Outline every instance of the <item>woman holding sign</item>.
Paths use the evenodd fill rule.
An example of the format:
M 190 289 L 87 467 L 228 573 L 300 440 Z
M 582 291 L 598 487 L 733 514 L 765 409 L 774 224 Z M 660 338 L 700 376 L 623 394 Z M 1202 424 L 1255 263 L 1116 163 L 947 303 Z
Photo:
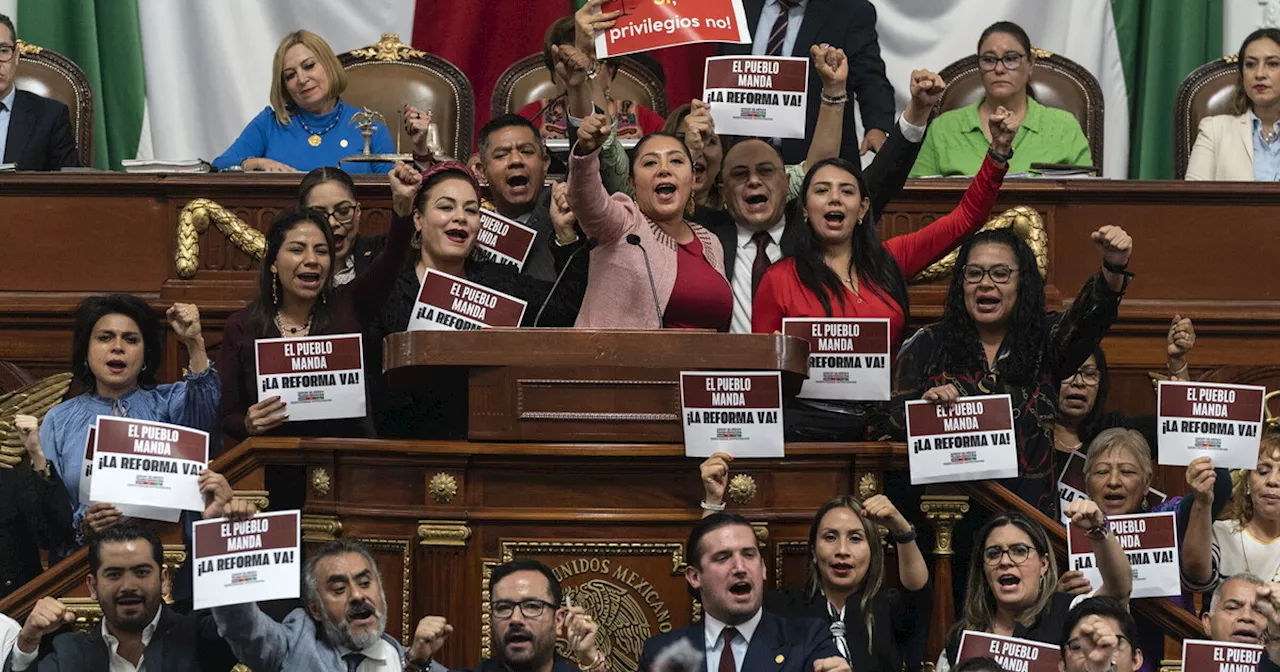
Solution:
M 396 284 L 369 332 L 370 342 L 380 344 L 386 335 L 409 330 L 426 272 L 434 271 L 482 285 L 527 302 L 522 321 L 526 327 L 535 321 L 538 308 L 547 302 L 539 324 L 546 326 L 571 326 L 578 307 L 573 297 L 582 295 L 582 274 L 568 273 L 556 294 L 549 294 L 552 284 L 519 273 L 517 266 L 473 257 L 481 227 L 479 189 L 471 172 L 460 163 L 439 163 L 426 172 L 412 204 L 417 254 L 403 264 Z M 375 425 L 380 438 L 465 439 L 466 419 L 465 377 L 449 378 L 449 372 L 436 375 L 430 388 L 404 392 L 391 392 L 379 377 L 372 384 Z M 550 216 L 557 231 L 573 232 L 574 218 L 565 201 L 563 182 L 554 186 Z M 381 346 L 372 355 L 373 370 L 381 370 Z
M 805 589 L 770 590 L 765 593 L 765 608 L 785 618 L 815 618 L 829 623 L 838 648 L 856 672 L 896 672 L 902 668 L 904 659 L 918 663 L 924 654 L 924 637 L 931 607 L 928 567 L 917 543 L 916 531 L 889 499 L 880 494 L 862 501 L 847 495 L 831 499 L 814 514 L 809 534 L 810 565 Z M 704 489 L 704 516 L 723 509 L 731 455 L 717 453 L 699 465 Z M 885 588 L 885 553 L 879 529 L 883 526 L 893 535 L 900 588 Z
M 334 290 L 334 232 L 325 219 L 311 210 L 287 209 L 274 220 L 266 235 L 266 250 L 259 272 L 259 295 L 250 305 L 228 318 L 221 348 L 220 370 L 225 397 L 221 412 L 222 432 L 237 441 L 266 433 L 302 436 L 363 437 L 373 435 L 367 411 L 364 418 L 313 420 L 286 425 L 290 411 L 280 395 L 260 392 L 256 341 L 260 339 L 303 338 L 308 336 L 359 334 L 372 324 L 395 284 L 396 274 L 407 256 L 413 225 L 411 217 L 414 197 L 422 176 L 408 164 L 400 163 L 390 172 L 394 214 L 385 246 L 367 270 L 351 282 Z
M 1217 582 L 1239 573 L 1251 573 L 1271 583 L 1280 582 L 1280 433 L 1272 432 L 1262 437 L 1256 469 L 1244 472 L 1235 485 L 1227 519 L 1215 521 L 1207 513 L 1193 514 L 1188 537 L 1197 529 L 1201 535 L 1211 527 L 1212 547 L 1201 544 L 1195 549 L 1199 556 L 1193 566 L 1199 570 L 1201 578 L 1209 578 L 1210 587 L 1216 586 Z M 1212 495 L 1196 489 L 1196 498 L 1213 501 Z
M 81 540 L 86 532 L 98 532 L 118 522 L 122 513 L 110 503 L 96 503 L 90 506 L 79 497 L 89 430 L 98 416 L 113 416 L 183 425 L 208 432 L 214 432 L 222 392 L 218 377 L 206 354 L 198 307 L 191 304 L 175 304 L 166 311 L 167 322 L 188 353 L 187 371 L 181 382 L 158 385 L 157 375 L 163 359 L 163 341 L 160 326 L 148 304 L 134 295 L 114 294 L 87 298 L 76 308 L 72 355 L 72 371 L 88 391 L 49 410 L 40 426 L 39 444 L 62 478 L 74 509 L 73 524 Z
M 1057 562 L 1047 534 L 1038 523 L 1020 512 L 1004 512 L 993 516 L 978 532 L 969 565 L 963 614 L 948 636 L 946 647 L 937 664 L 937 672 L 948 672 L 957 657 L 962 632 L 968 630 L 1060 645 L 1067 615 L 1073 605 L 1086 598 L 1054 591 L 1058 581 Z M 1085 531 L 1094 545 L 1096 562 L 1104 583 L 1092 594 L 1110 596 L 1127 606 L 1132 584 L 1130 564 L 1116 536 L 1107 525 L 1106 517 L 1094 502 L 1077 499 L 1066 512 L 1071 524 Z

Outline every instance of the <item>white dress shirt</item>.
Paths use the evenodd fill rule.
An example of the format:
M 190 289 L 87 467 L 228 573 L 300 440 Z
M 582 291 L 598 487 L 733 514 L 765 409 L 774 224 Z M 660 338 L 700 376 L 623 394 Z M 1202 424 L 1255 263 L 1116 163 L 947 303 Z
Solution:
M 751 240 L 755 233 L 738 224 L 733 275 L 731 281 L 733 304 L 730 333 L 752 333 L 752 271 L 757 252 L 756 244 Z M 782 258 L 780 242 L 786 221 L 784 216 L 767 231 L 771 241 L 766 248 L 767 255 L 773 264 Z
M 109 672 L 145 672 L 146 668 L 145 655 L 140 656 L 136 667 L 118 654 L 119 640 L 109 632 L 105 617 L 100 624 L 102 638 L 108 647 L 109 654 Z M 25 653 L 15 646 L 10 661 L 13 672 L 21 672 L 32 666 L 38 656 L 39 652 Z M 143 650 L 148 646 L 153 637 L 163 610 L 163 608 L 157 610 L 155 617 L 144 629 L 141 635 Z
M 398 650 L 384 638 L 379 638 L 375 644 L 358 652 L 365 656 L 357 668 L 357 672 L 398 672 L 404 668 Z M 354 650 L 339 646 L 340 657 L 344 657 Z
M 16 97 L 16 93 L 17 89 L 15 84 L 4 98 L 0 99 L 0 163 L 4 163 L 4 155 L 7 145 L 7 138 L 12 116 L 12 110 Z
M 707 672 L 718 672 L 720 656 L 724 646 L 722 632 L 728 625 L 707 614 L 704 617 L 704 624 Z M 741 624 L 734 626 L 738 632 L 731 643 L 735 664 L 735 669 L 739 672 L 750 672 L 743 669 L 744 660 L 751 640 L 762 618 L 763 607 L 753 617 Z
M 3 614 L 0 614 L 0 661 L 7 659 L 10 653 L 15 647 L 17 637 L 20 631 L 20 624 Z
M 756 26 L 753 41 L 752 55 L 759 56 L 766 55 L 767 47 L 775 22 L 784 9 L 789 12 L 787 29 L 785 34 L 781 56 L 786 57 L 792 56 L 808 0 L 801 0 L 794 7 L 786 8 L 780 0 L 768 0 L 763 7 L 759 21 Z M 808 52 L 807 48 L 801 56 L 808 57 Z

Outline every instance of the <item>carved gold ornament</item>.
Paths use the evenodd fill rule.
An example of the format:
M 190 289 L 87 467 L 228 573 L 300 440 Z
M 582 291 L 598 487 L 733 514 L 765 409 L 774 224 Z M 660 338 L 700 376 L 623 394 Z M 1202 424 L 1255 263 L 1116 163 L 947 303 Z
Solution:
M 237 490 L 233 492 L 233 499 L 240 500 L 245 500 L 249 502 L 256 508 L 257 512 L 261 512 L 267 510 L 270 504 L 269 497 L 269 491 L 261 490 Z
M 954 554 L 952 539 L 954 525 L 961 521 L 970 508 L 967 496 L 941 496 L 926 495 L 922 497 L 920 508 L 928 520 L 935 525 L 935 543 L 934 554 L 941 556 Z
M 441 504 L 449 504 L 459 491 L 458 483 L 455 477 L 442 471 L 432 476 L 429 482 L 428 491 L 431 497 L 437 502 Z
M 1263 401 L 1263 406 L 1265 414 L 1264 427 L 1264 431 L 1271 431 L 1280 428 L 1280 416 L 1273 414 L 1270 405 L 1271 399 L 1280 398 L 1280 390 L 1275 390 L 1265 395 Z
M 758 544 L 762 545 L 768 542 L 770 535 L 770 531 L 767 522 L 752 522 L 751 525 Z
M 166 578 L 162 586 L 162 598 L 166 604 L 173 604 L 172 587 L 172 581 L 181 567 L 187 561 L 187 554 L 184 545 L 165 545 L 163 549 L 163 555 L 164 567 L 168 570 Z
M 740 505 L 744 505 L 752 501 L 756 495 L 757 489 L 756 483 L 752 477 L 744 474 L 737 474 L 730 481 L 727 492 L 729 498 L 735 503 Z
M 338 517 L 314 514 L 303 514 L 300 523 L 303 541 L 310 542 L 326 542 L 335 540 L 342 534 L 343 526 Z
M 20 39 L 17 42 L 17 51 L 20 56 L 30 56 L 39 54 L 43 52 L 44 48 L 24 41 Z
M 425 520 L 420 520 L 416 535 L 420 538 L 419 545 L 426 546 L 465 546 L 471 535 L 471 530 L 465 523 L 453 521 Z
M 224 207 L 209 199 L 195 199 L 185 205 L 179 215 L 177 235 L 176 271 L 180 279 L 192 279 L 199 269 L 199 235 L 207 231 L 211 223 L 242 251 L 261 260 L 265 253 L 265 235 L 250 226 Z
M 322 497 L 327 496 L 331 488 L 331 478 L 327 471 L 323 468 L 316 468 L 312 470 L 311 479 L 311 483 L 315 491 Z
M 865 501 L 880 492 L 880 485 L 878 477 L 872 473 L 866 473 L 859 481 L 857 489 L 858 497 L 861 501 Z
M 635 596 L 624 587 L 612 581 L 598 578 L 564 589 L 565 605 L 580 606 L 598 622 L 597 639 L 598 649 L 608 660 L 607 669 L 629 670 L 637 668 L 644 642 L 653 633 L 645 611 Z M 557 653 L 569 658 L 575 657 L 566 638 L 558 638 L 556 643 Z M 584 664 L 591 661 L 578 661 Z
M 68 611 L 74 615 L 75 619 L 73 626 L 76 631 L 83 634 L 88 634 L 98 627 L 102 618 L 102 611 L 98 601 L 91 597 L 59 597 L 58 599 Z
M 1033 209 L 1025 206 L 1017 206 L 992 218 L 982 227 L 982 231 L 1013 227 L 1016 234 L 1026 242 L 1033 252 L 1042 278 L 1046 275 L 1048 263 L 1048 236 L 1041 215 Z M 941 259 L 928 267 L 911 279 L 911 283 L 923 283 L 949 276 L 953 273 L 959 250 L 954 250 Z
M 361 58 L 392 62 L 405 61 L 411 58 L 422 58 L 426 56 L 425 52 L 417 50 L 401 42 L 397 33 L 383 33 L 378 43 L 349 52 L 353 56 Z
M 19 415 L 29 415 L 42 419 L 49 409 L 61 401 L 69 389 L 73 374 L 67 372 L 50 376 L 13 391 L 0 395 L 0 468 L 13 468 L 24 459 L 26 452 L 23 442 L 14 424 L 14 416 Z

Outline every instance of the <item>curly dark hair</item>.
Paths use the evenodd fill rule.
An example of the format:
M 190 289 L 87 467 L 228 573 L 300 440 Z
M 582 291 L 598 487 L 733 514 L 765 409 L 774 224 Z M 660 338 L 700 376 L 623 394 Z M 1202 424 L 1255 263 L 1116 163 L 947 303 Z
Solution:
M 148 304 L 133 294 L 109 294 L 85 298 L 75 309 L 71 366 L 73 375 L 89 390 L 96 390 L 96 379 L 87 361 L 90 342 L 95 327 L 100 319 L 108 315 L 118 314 L 135 321 L 143 340 L 143 366 L 138 376 L 137 385 L 143 389 L 151 389 L 157 386 L 157 376 L 161 363 L 163 341 L 159 321 Z
M 309 223 L 314 225 L 322 232 L 328 247 L 329 266 L 320 297 L 316 302 L 313 311 L 311 335 L 323 334 L 330 321 L 330 307 L 333 290 L 331 286 L 332 276 L 335 271 L 333 250 L 334 244 L 333 232 L 326 218 L 312 210 L 295 207 L 290 207 L 280 212 L 266 232 L 266 250 L 259 269 L 258 286 L 258 296 L 246 309 L 248 313 L 246 328 L 254 338 L 266 338 L 272 328 L 277 309 L 274 297 L 280 293 L 279 280 L 271 270 L 289 231 L 299 225 Z
M 977 326 L 965 307 L 963 270 L 974 247 L 992 244 L 1004 245 L 1013 251 L 1017 266 L 1018 291 L 1004 338 L 1009 355 L 1001 364 L 1001 374 L 1012 383 L 1025 384 L 1034 380 L 1044 348 L 1043 322 L 1045 313 L 1044 286 L 1033 251 L 1010 227 L 979 232 L 964 243 L 959 250 L 942 316 L 935 328 L 943 348 L 941 366 L 952 373 L 980 372 L 985 369 L 985 355 L 978 338 Z
M 902 308 L 904 315 L 904 328 L 909 319 L 909 300 L 906 281 L 895 259 L 883 245 L 876 227 L 876 214 L 869 209 L 863 219 L 855 227 L 853 233 L 851 262 L 856 271 L 860 287 L 874 291 L 894 301 Z M 824 263 L 824 243 L 808 222 L 791 222 L 785 229 L 798 229 L 803 232 L 796 236 L 794 254 L 797 274 L 802 284 L 817 297 L 828 317 L 832 316 L 833 309 L 832 300 L 833 296 L 843 307 L 846 296 L 841 279 Z M 827 166 L 834 166 L 851 174 L 857 183 L 862 198 L 870 199 L 866 181 L 857 166 L 842 158 L 836 157 L 817 162 L 807 173 L 801 185 L 799 202 L 806 198 L 816 172 Z M 805 217 L 802 203 L 791 212 L 792 219 Z

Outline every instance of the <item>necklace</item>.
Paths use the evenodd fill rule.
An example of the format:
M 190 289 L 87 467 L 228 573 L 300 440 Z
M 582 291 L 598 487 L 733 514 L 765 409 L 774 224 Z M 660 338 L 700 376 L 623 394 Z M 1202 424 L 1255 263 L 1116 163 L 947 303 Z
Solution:
M 291 336 L 308 336 L 312 325 L 313 316 L 309 316 L 306 325 L 302 327 L 290 327 L 286 328 L 278 312 L 274 318 L 274 322 L 282 336 L 287 333 Z
M 301 113 L 297 113 L 296 116 L 299 124 L 302 129 L 309 134 L 308 142 L 311 147 L 318 147 L 322 142 L 322 136 L 335 128 L 342 117 L 341 113 L 336 114 L 334 120 L 325 128 L 317 132 L 309 127 L 302 119 Z
M 1060 447 L 1066 449 L 1066 452 L 1073 452 L 1077 450 L 1082 447 L 1082 442 L 1078 442 L 1073 445 L 1065 443 L 1055 435 L 1055 444 Z

